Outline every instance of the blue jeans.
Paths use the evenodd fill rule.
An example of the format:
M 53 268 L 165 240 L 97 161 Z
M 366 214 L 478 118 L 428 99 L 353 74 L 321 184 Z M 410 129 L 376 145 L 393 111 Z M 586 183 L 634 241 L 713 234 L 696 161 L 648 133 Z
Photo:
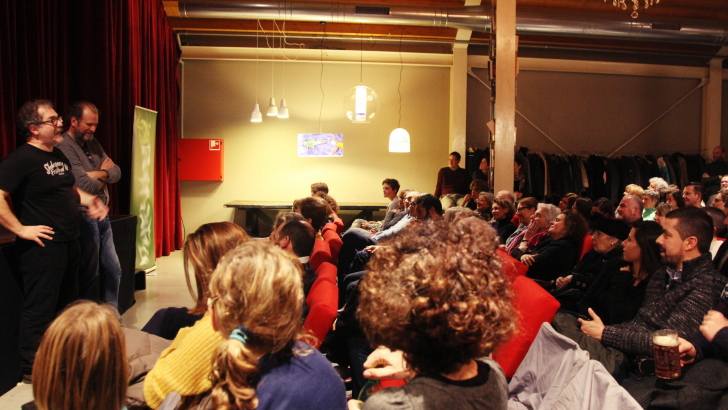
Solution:
M 101 221 L 92 218 L 84 211 L 80 211 L 80 235 L 79 240 L 81 251 L 81 260 L 79 276 L 80 297 L 96 301 L 102 300 L 118 309 L 118 303 L 119 285 L 122 272 L 114 244 L 109 216 Z

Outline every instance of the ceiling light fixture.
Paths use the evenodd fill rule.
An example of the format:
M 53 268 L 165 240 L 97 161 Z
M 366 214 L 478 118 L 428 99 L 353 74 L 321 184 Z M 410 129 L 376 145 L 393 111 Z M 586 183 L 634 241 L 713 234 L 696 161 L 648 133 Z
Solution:
M 633 4 L 632 7 L 633 10 L 631 14 L 631 17 L 636 19 L 639 15 L 638 11 L 639 9 L 639 0 L 631 0 Z M 626 5 L 627 0 L 612 0 L 612 4 L 616 7 L 620 7 L 623 10 L 627 10 L 628 6 Z M 644 0 L 644 8 L 646 9 L 655 4 L 659 4 L 660 0 Z M 608 0 L 604 0 L 605 2 Z
M 375 91 L 363 84 L 363 37 L 360 37 L 360 85 L 351 88 L 347 93 L 344 100 L 344 110 L 347 118 L 354 123 L 369 123 L 377 114 L 379 106 L 378 97 Z M 362 25 L 360 24 L 359 32 L 362 32 Z
M 259 108 L 258 99 L 258 56 L 259 58 L 258 51 L 258 31 L 256 26 L 256 100 L 253 111 L 251 115 L 251 122 L 262 122 L 262 115 Z M 259 25 L 259 20 L 258 23 Z
M 282 67 L 283 73 L 282 88 L 282 92 L 283 91 L 279 109 L 278 107 L 278 118 L 288 118 L 289 114 L 285 99 L 285 60 Z M 285 37 L 285 33 L 283 31 L 283 35 L 281 39 L 281 45 L 282 55 L 285 59 L 285 46 L 284 41 Z M 285 20 L 283 26 L 285 31 Z
M 400 36 L 399 48 L 400 66 L 400 75 L 398 88 L 399 100 L 399 116 L 398 127 L 390 133 L 389 144 L 389 152 L 410 152 L 410 138 L 409 134 L 405 129 L 401 128 L 401 120 L 402 100 L 401 87 L 403 66 L 403 62 L 401 53 L 402 35 L 403 37 L 404 27 Z
M 275 98 L 273 97 L 274 91 L 274 71 L 275 49 L 275 25 L 273 28 L 273 47 L 271 48 L 272 52 L 271 69 L 271 95 L 269 106 L 267 110 L 267 116 L 278 116 L 278 110 L 275 102 Z

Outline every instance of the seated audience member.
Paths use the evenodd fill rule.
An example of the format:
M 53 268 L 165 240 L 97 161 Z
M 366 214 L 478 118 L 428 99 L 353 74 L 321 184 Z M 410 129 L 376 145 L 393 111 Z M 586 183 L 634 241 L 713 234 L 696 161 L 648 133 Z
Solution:
M 685 207 L 685 202 L 683 196 L 683 191 L 678 188 L 678 187 L 674 185 L 670 185 L 670 187 L 665 194 L 665 203 L 675 206 L 677 208 L 681 208 Z
M 631 230 L 627 239 L 622 242 L 623 254 L 623 261 L 629 264 L 616 271 L 606 271 L 595 279 L 579 303 L 579 313 L 585 317 L 590 317 L 588 312 L 591 308 L 606 326 L 630 321 L 636 316 L 643 303 L 647 286 L 652 275 L 661 268 L 659 248 L 655 241 L 662 233 L 662 227 L 654 221 L 644 221 L 636 224 Z
M 304 221 L 292 221 L 285 224 L 279 229 L 277 241 L 274 244 L 283 250 L 296 256 L 296 257 L 302 265 L 303 271 L 302 281 L 304 294 L 304 302 L 313 284 L 317 278 L 317 275 L 309 262 L 310 256 L 313 250 L 315 239 L 315 233 L 310 224 Z M 308 306 L 304 305 L 304 319 L 308 312 Z
M 291 221 L 304 221 L 303 217 L 300 213 L 289 211 L 280 211 L 276 216 L 273 223 L 271 235 L 269 236 L 268 241 L 275 244 L 278 239 L 278 230 L 285 224 Z
M 238 245 L 249 240 L 248 236 L 240 226 L 230 222 L 219 222 L 202 225 L 193 233 L 188 235 L 184 245 L 183 256 L 184 270 L 188 289 L 196 304 L 192 309 L 171 307 L 159 309 L 144 327 L 142 331 L 170 340 L 175 339 L 180 329 L 193 326 L 207 311 L 207 300 L 209 296 L 209 279 L 217 264 L 224 254 Z M 189 270 L 191 264 L 194 275 L 194 290 Z
M 703 206 L 702 202 L 702 198 L 704 189 L 702 183 L 696 182 L 690 182 L 684 187 L 683 194 L 683 198 L 685 202 L 685 206 L 692 206 L 697 208 L 701 208 Z
M 660 195 L 659 192 L 652 190 L 645 190 L 642 196 L 643 206 L 642 220 L 647 221 L 653 221 L 655 216 L 656 209 L 655 208 L 658 203 Z
M 631 225 L 638 221 L 642 220 L 643 204 L 641 196 L 627 195 L 622 198 L 616 212 L 616 218 L 622 220 Z
M 360 302 L 358 313 L 362 328 L 372 345 L 381 347 L 369 356 L 364 375 L 369 378 L 406 378 L 411 380 L 402 387 L 387 388 L 370 396 L 363 405 L 363 410 L 408 408 L 425 409 L 505 409 L 508 395 L 505 377 L 499 365 L 486 357 L 496 348 L 507 341 L 514 328 L 514 314 L 507 281 L 500 269 L 495 252 L 497 241 L 493 231 L 486 222 L 471 217 L 451 225 L 435 222 L 417 224 L 407 229 L 387 246 L 376 253 L 360 286 Z M 350 402 L 350 409 L 357 404 Z
M 452 224 L 462 219 L 472 217 L 476 217 L 475 212 L 468 208 L 460 207 L 452 207 L 445 211 L 443 215 L 443 219 L 449 224 Z
M 589 220 L 591 217 L 593 206 L 593 201 L 589 198 L 584 198 L 580 197 L 575 201 L 572 209 L 578 212 L 585 220 Z
M 507 252 L 516 259 L 520 259 L 523 254 L 532 250 L 538 245 L 547 233 L 552 221 L 559 215 L 560 211 L 556 206 L 549 204 L 539 203 L 535 212 L 531 219 L 527 229 L 516 237 L 507 248 Z
M 428 194 L 423 194 L 416 201 L 415 218 L 420 221 L 427 220 L 438 220 L 442 218 L 443 212 L 442 206 L 439 200 L 434 195 Z
M 527 229 L 533 215 L 536 211 L 538 202 L 534 197 L 527 197 L 520 200 L 516 206 L 516 214 L 518 217 L 520 223 L 516 230 L 508 237 L 505 243 L 506 248 L 522 233 Z
M 509 201 L 514 204 L 516 203 L 517 199 L 516 195 L 512 192 L 507 190 L 501 190 L 496 194 L 495 198 L 498 199 L 504 199 Z
M 300 214 L 301 212 L 300 207 L 301 209 L 301 203 L 303 199 L 304 198 L 300 198 L 295 200 L 294 201 L 292 207 L 292 211 Z
M 663 232 L 656 242 L 660 249 L 661 262 L 665 265 L 652 275 L 647 285 L 643 303 L 635 318 L 629 322 L 605 326 L 602 320 L 592 309 L 587 310 L 593 320 L 579 319 L 581 332 L 602 343 L 597 344 L 582 340 L 577 342 L 595 358 L 603 357 L 604 348 L 612 348 L 632 358 L 641 355 L 652 357 L 653 353 L 652 333 L 659 329 L 671 329 L 677 331 L 680 337 L 687 339 L 696 334 L 704 316 L 718 299 L 725 284 L 725 279 L 713 268 L 709 248 L 712 237 L 712 220 L 703 210 L 687 207 L 669 212 L 662 226 Z M 607 368 L 617 369 L 607 363 Z
M 623 262 L 622 258 L 623 252 L 622 242 L 628 238 L 630 231 L 629 225 L 623 221 L 597 215 L 592 217 L 589 224 L 592 230 L 593 249 L 586 253 L 573 269 L 568 273 L 556 279 L 555 283 L 556 289 L 552 291 L 552 295 L 561 303 L 561 308 L 574 312 L 578 311 L 578 304 L 595 280 L 601 276 L 611 277 L 620 271 Z M 547 290 L 550 286 L 544 286 Z
M 579 256 L 578 251 L 587 233 L 587 225 L 582 216 L 569 208 L 560 214 L 551 224 L 547 234 L 538 246 L 528 253 L 522 255 L 519 260 L 529 267 L 526 277 L 547 281 L 554 280 L 574 267 Z
M 400 204 L 400 199 L 398 196 L 398 192 L 400 188 L 399 182 L 395 179 L 386 178 L 382 183 L 383 196 L 389 200 L 390 200 L 385 217 L 384 221 L 366 221 L 363 219 L 355 219 L 352 223 L 351 227 L 372 230 L 379 232 L 385 224 L 396 214 Z
M 215 409 L 344 409 L 346 405 L 346 394 L 343 383 L 329 361 L 316 349 L 303 342 L 295 341 L 301 335 L 301 308 L 303 300 L 300 265 L 280 249 L 263 242 L 249 242 L 228 253 L 220 262 L 211 279 L 210 292 L 215 295 L 208 303 L 213 328 L 224 341 L 215 347 L 209 376 L 212 386 L 211 396 Z
M 494 195 L 492 193 L 481 191 L 478 197 L 476 204 L 476 208 L 475 212 L 478 217 L 486 221 L 490 221 L 492 218 L 492 205 L 495 199 Z
M 466 207 L 474 211 L 477 209 L 477 200 L 481 192 L 487 191 L 488 187 L 486 182 L 482 180 L 473 180 L 470 185 L 471 192 L 465 196 L 463 200 L 462 207 Z
M 672 210 L 679 209 L 674 205 L 666 203 L 659 203 L 655 208 L 654 221 L 662 225 L 666 215 Z
M 22 408 L 36 408 L 40 410 L 63 410 L 96 409 L 123 410 L 125 402 L 128 383 L 128 370 L 124 335 L 115 312 L 111 307 L 84 300 L 70 305 L 53 321 L 43 336 L 34 362 L 32 388 L 35 405 L 27 404 Z
M 305 197 L 301 201 L 300 213 L 308 223 L 310 223 L 316 232 L 319 233 L 327 221 L 333 211 L 327 202 L 321 198 L 315 197 Z
M 712 206 L 725 211 L 726 206 L 726 202 L 728 202 L 728 188 L 722 188 L 718 193 L 714 195 L 712 202 L 709 203 L 708 206 Z
M 579 197 L 577 194 L 573 193 L 567 193 L 560 201 L 558 206 L 561 211 L 563 211 L 569 209 L 573 209 L 574 204 L 575 202 Z
M 663 179 L 658 177 L 654 177 L 649 179 L 649 181 L 650 185 L 649 185 L 648 189 L 656 191 L 660 193 L 664 192 L 668 190 L 668 183 Z
M 327 194 L 322 191 L 318 191 L 312 196 L 318 197 L 325 200 L 329 206 L 331 210 L 329 215 L 329 219 L 333 221 L 333 217 L 340 211 L 340 209 L 335 199 L 331 195 Z
M 710 252 L 712 256 L 712 259 L 715 259 L 717 253 L 722 244 L 725 240 L 721 237 L 725 235 L 726 228 L 725 223 L 726 218 L 723 210 L 713 207 L 701 208 L 710 216 L 713 221 L 713 236 L 710 247 Z
M 511 221 L 515 213 L 514 204 L 508 200 L 496 198 L 492 206 L 491 212 L 493 217 L 491 224 L 496 231 L 497 231 L 500 243 L 505 244 L 508 238 L 517 228 Z
M 641 198 L 644 192 L 644 189 L 638 185 L 634 184 L 628 184 L 625 188 L 625 193 L 624 191 L 623 196 L 629 195 L 633 195 L 638 197 Z
M 401 189 L 398 195 L 399 199 L 399 204 L 398 208 L 389 220 L 386 218 L 380 231 L 386 230 L 390 228 L 399 222 L 403 217 L 407 215 L 407 206 L 405 202 L 406 197 L 411 193 L 420 194 L 415 191 L 411 189 Z
M 489 170 L 488 159 L 484 157 L 479 164 L 479 169 L 475 171 L 472 175 L 472 180 L 481 180 L 486 182 L 486 186 L 485 190 L 489 189 L 487 186 L 489 179 Z
M 591 214 L 596 214 L 598 213 L 610 218 L 615 218 L 615 210 L 614 206 L 610 200 L 606 198 L 602 197 L 593 202 L 592 210 Z
M 378 245 L 380 241 L 389 238 L 398 233 L 411 221 L 415 219 L 417 205 L 417 201 L 422 194 L 413 191 L 409 193 L 405 201 L 408 214 L 404 217 L 396 224 L 390 228 L 375 234 L 368 234 L 356 229 L 346 231 L 342 237 L 342 246 L 339 252 L 337 265 L 337 275 L 339 283 L 343 283 L 343 279 L 351 272 L 351 266 L 358 252 L 363 251 L 369 246 Z M 343 286 L 339 288 L 340 294 L 339 303 L 343 305 L 345 288 Z
M 720 146 L 716 146 L 713 150 L 713 162 L 705 165 L 705 171 L 702 175 L 701 182 L 705 187 L 704 193 L 706 194 L 706 197 L 716 193 L 720 189 L 723 177 L 728 175 L 728 163 L 724 161 L 725 155 L 725 150 Z
M 446 209 L 453 206 L 461 206 L 464 197 L 468 192 L 469 185 L 471 181 L 470 176 L 466 170 L 459 167 L 461 156 L 459 152 L 451 152 L 448 159 L 449 166 L 441 168 L 438 173 L 436 187 L 434 195 L 442 201 L 442 208 Z
M 320 192 L 319 191 L 323 192 L 327 194 L 329 193 L 329 189 L 326 183 L 321 182 L 317 182 L 312 184 L 311 185 L 311 196 L 314 196 L 316 192 Z

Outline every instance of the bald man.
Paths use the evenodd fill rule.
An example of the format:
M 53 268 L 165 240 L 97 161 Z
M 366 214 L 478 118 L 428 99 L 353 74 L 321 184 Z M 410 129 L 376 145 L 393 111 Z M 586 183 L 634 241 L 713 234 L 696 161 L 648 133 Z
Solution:
M 701 182 L 702 182 L 705 188 L 704 196 L 707 198 L 717 193 L 720 188 L 721 180 L 723 177 L 728 175 L 728 162 L 725 161 L 725 149 L 721 146 L 716 146 L 713 150 L 712 156 L 713 162 L 705 166 L 705 172 L 702 176 Z
M 626 222 L 631 226 L 636 222 L 642 220 L 643 206 L 642 199 L 634 195 L 625 195 L 621 201 L 616 211 L 616 219 L 620 219 Z

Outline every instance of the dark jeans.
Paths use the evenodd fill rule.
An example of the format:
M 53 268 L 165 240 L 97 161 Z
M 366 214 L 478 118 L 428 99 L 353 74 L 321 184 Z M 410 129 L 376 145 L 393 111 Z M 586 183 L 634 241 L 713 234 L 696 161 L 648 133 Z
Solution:
M 24 298 L 20 322 L 19 346 L 24 374 L 31 374 L 36 352 L 44 333 L 57 314 L 71 302 L 77 299 L 79 295 L 78 282 L 78 273 L 80 257 L 80 248 L 77 240 L 65 241 L 44 241 L 45 246 L 41 247 L 35 242 L 16 239 L 16 246 L 18 250 L 19 268 L 23 282 Z
M 79 275 L 79 282 L 80 294 L 82 298 L 97 301 L 102 300 L 118 309 L 119 284 L 122 272 L 114 244 L 109 216 L 101 221 L 91 218 L 86 211 L 80 211 L 79 220 L 80 233 L 79 242 L 81 253 L 81 259 Z
M 350 273 L 351 265 L 355 258 L 357 252 L 362 250 L 368 246 L 378 244 L 378 242 L 367 234 L 355 229 L 349 229 L 342 237 L 343 243 L 338 256 L 337 276 L 339 287 L 339 308 L 342 307 L 346 299 L 346 288 L 341 285 L 345 276 Z

